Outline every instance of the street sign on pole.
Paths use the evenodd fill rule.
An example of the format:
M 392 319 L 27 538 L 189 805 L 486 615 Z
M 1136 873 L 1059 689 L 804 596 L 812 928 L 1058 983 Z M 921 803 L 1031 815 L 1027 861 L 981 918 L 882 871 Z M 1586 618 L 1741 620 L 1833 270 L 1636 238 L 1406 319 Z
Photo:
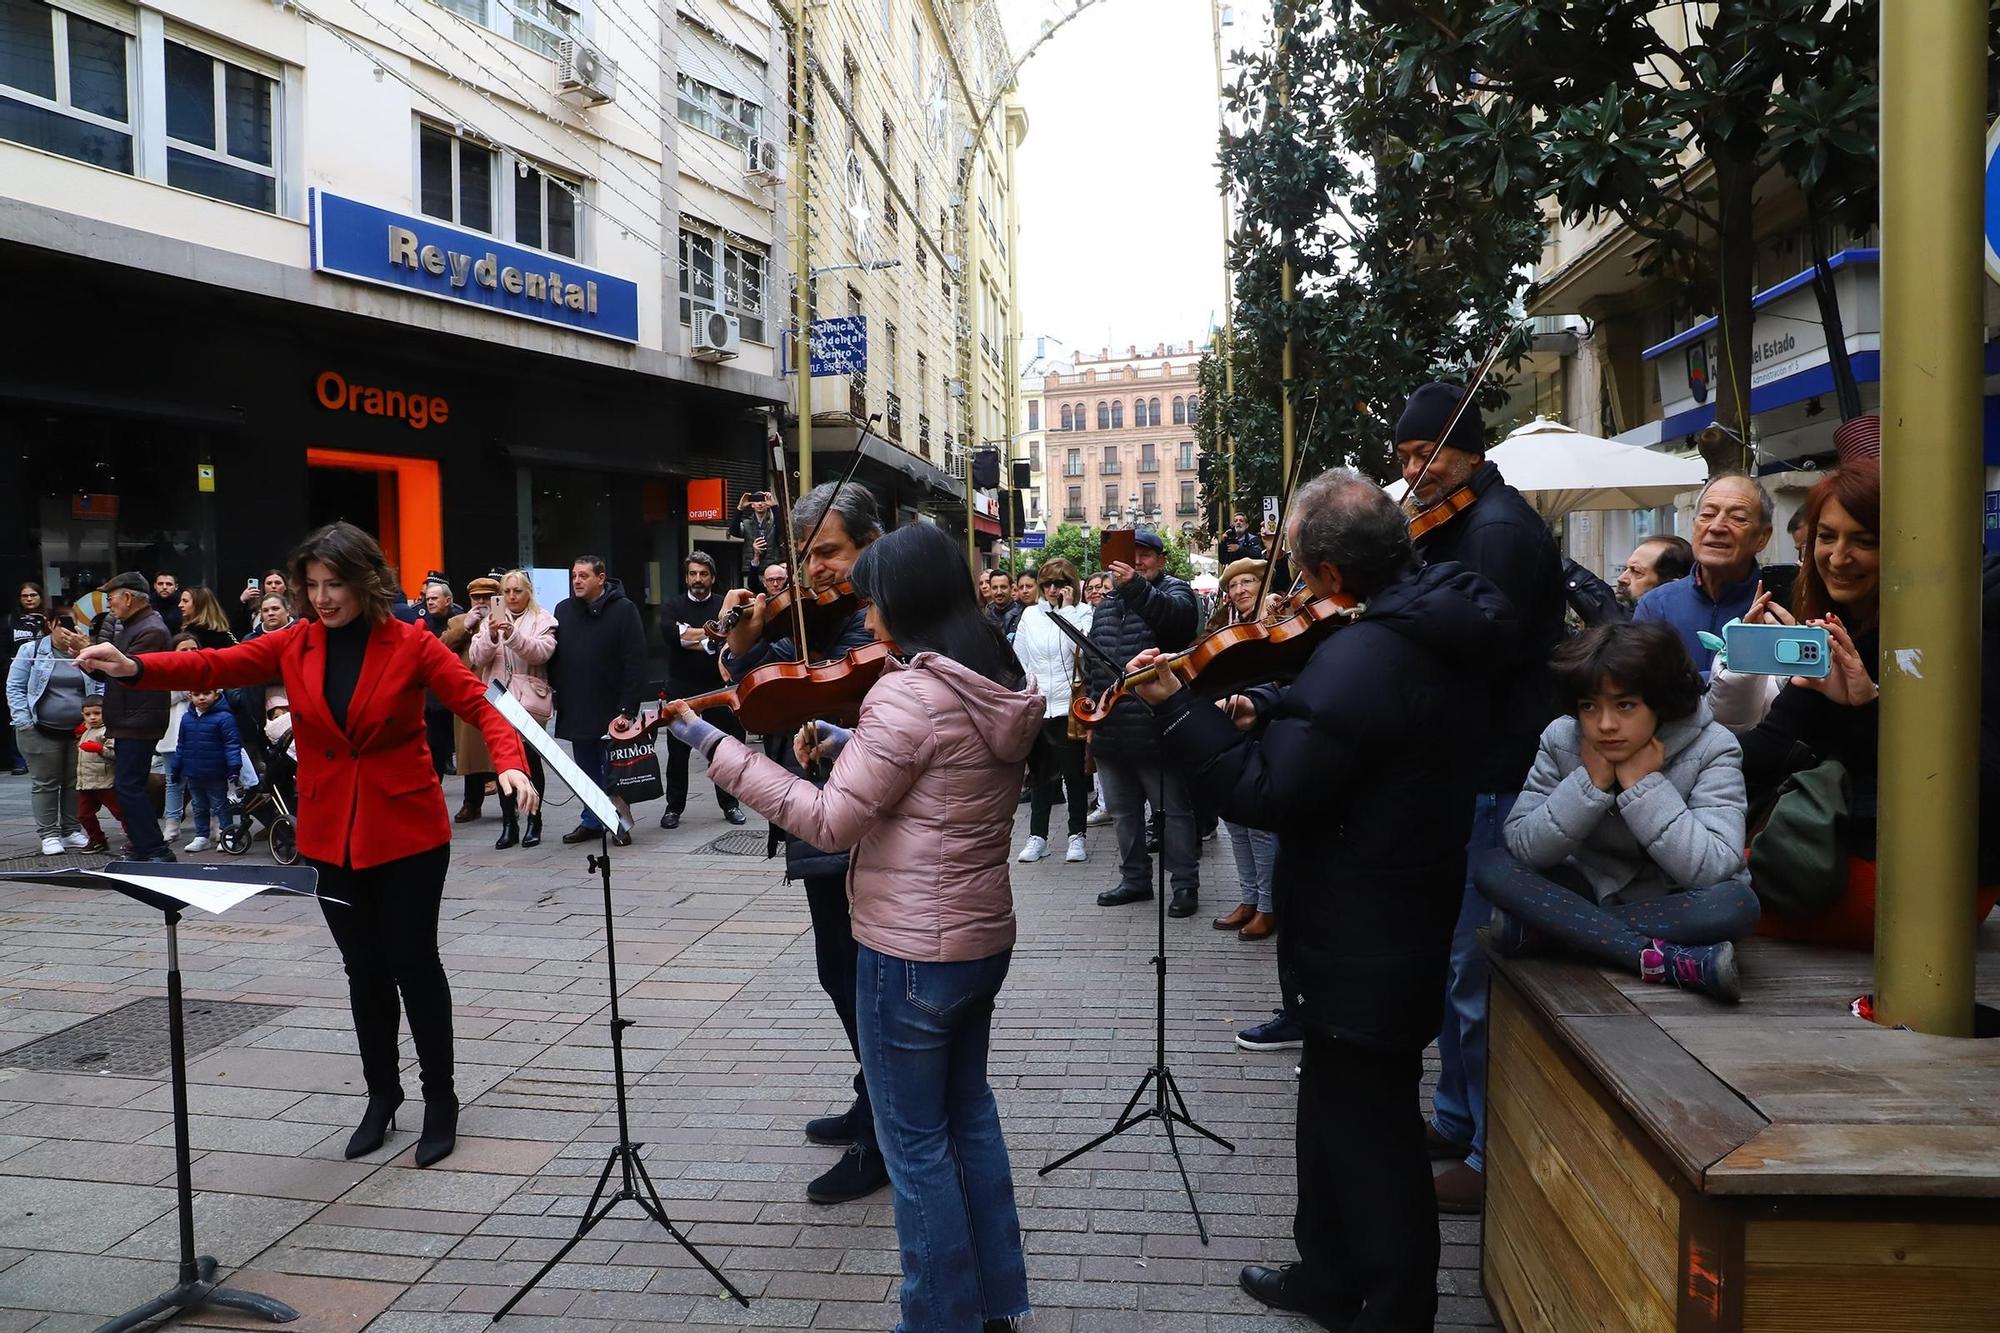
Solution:
M 867 316 L 855 315 L 823 318 L 812 323 L 809 330 L 811 373 L 813 377 L 865 374 L 868 360 Z
M 1046 547 L 1048 535 L 1044 532 L 1025 532 L 1017 535 L 1016 544 L 1020 549 L 1042 549 Z

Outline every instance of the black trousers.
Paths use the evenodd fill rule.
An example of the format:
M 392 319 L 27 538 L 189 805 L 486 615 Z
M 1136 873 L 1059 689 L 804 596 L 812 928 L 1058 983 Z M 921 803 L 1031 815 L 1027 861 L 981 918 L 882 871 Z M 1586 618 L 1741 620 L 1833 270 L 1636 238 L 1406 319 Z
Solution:
M 397 1095 L 401 1088 L 398 1037 L 401 1012 L 406 1009 L 419 1063 L 423 1098 L 428 1102 L 450 1102 L 454 1097 L 451 992 L 439 954 L 437 921 L 451 850 L 449 844 L 362 871 L 315 861 L 323 914 L 339 948 L 348 979 L 351 1006 L 366 1085 L 371 1094 Z
M 1053 803 L 1060 797 L 1065 798 L 1068 833 L 1072 835 L 1085 834 L 1090 786 L 1085 774 L 1085 743 L 1067 736 L 1067 714 L 1044 720 L 1039 738 L 1029 760 L 1029 780 L 1031 784 L 1030 834 L 1048 837 Z
M 453 727 L 453 714 L 447 709 L 427 709 L 425 713 L 426 740 L 431 753 L 434 770 L 441 779 L 452 769 L 455 745 L 455 735 Z
M 531 745 L 524 742 L 523 747 L 527 762 L 527 772 L 538 796 L 545 791 L 545 771 L 539 752 Z M 497 793 L 503 819 L 515 818 L 516 801 L 504 788 Z
M 853 1079 L 857 1110 L 856 1139 L 870 1151 L 878 1151 L 871 1101 L 860 1065 L 856 1020 L 856 983 L 858 948 L 853 938 L 844 875 L 804 877 L 804 884 L 812 926 L 819 983 L 832 1002 L 856 1058 L 857 1069 Z
M 661 733 L 666 738 L 668 752 L 665 779 L 666 809 L 677 814 L 684 811 L 688 792 L 690 747 L 663 729 Z M 703 713 L 702 718 L 732 737 L 743 740 L 745 733 L 734 712 L 727 708 L 714 708 Z M 737 808 L 739 803 L 736 797 L 718 786 L 715 790 L 719 806 L 725 811 Z
M 1296 1142 L 1297 1194 L 1294 1234 L 1305 1278 L 1338 1313 L 1353 1313 L 1352 1333 L 1409 1333 L 1434 1327 L 1440 1234 L 1420 1101 L 1421 1051 L 1387 1052 L 1359 1046 L 1308 1027 L 1299 1082 Z

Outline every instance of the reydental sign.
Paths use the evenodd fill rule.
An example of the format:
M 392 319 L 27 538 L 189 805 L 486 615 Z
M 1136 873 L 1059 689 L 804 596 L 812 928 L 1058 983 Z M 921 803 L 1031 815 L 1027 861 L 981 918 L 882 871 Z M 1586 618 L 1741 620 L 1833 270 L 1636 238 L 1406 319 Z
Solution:
M 622 341 L 638 341 L 638 284 L 576 264 L 563 258 L 518 247 L 426 217 L 403 215 L 318 190 L 311 191 L 312 267 L 317 271 L 405 290 Z

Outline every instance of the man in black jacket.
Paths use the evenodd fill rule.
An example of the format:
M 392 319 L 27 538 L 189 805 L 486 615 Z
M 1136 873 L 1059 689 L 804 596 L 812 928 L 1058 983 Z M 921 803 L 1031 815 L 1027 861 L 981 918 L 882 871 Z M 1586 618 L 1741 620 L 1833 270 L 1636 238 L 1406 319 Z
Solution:
M 1423 513 L 1463 490 L 1473 502 L 1415 541 L 1417 553 L 1428 563 L 1458 562 L 1489 580 L 1511 606 L 1518 633 L 1506 651 L 1484 660 L 1484 677 L 1495 726 L 1480 758 L 1476 801 L 1468 851 L 1472 858 L 1501 844 L 1501 831 L 1535 757 L 1541 732 L 1557 712 L 1548 660 L 1563 635 L 1564 582 L 1554 541 L 1545 522 L 1485 457 L 1485 432 L 1477 407 L 1470 405 L 1441 440 L 1464 390 L 1457 385 L 1430 383 L 1412 395 L 1395 429 L 1395 446 L 1415 507 Z M 1491 906 L 1467 878 L 1454 938 L 1446 1012 L 1439 1036 L 1441 1067 L 1429 1140 L 1434 1156 L 1465 1159 L 1437 1177 L 1438 1207 L 1454 1212 L 1478 1212 L 1483 1194 L 1488 963 L 1476 932 L 1490 920 Z
M 1260 560 L 1265 558 L 1265 547 L 1258 534 L 1251 530 L 1245 514 L 1237 513 L 1232 516 L 1229 528 L 1222 535 L 1218 543 L 1218 561 L 1221 567 L 1225 568 L 1239 560 L 1247 559 Z
M 606 733 L 614 719 L 636 719 L 645 676 L 644 632 L 637 606 L 627 598 L 620 580 L 607 577 L 603 559 L 583 554 L 571 566 L 572 596 L 559 603 L 553 612 L 557 627 L 557 648 L 548 670 L 556 705 L 555 736 L 570 743 L 577 767 L 604 786 L 608 781 Z M 562 837 L 565 844 L 575 844 L 599 836 L 604 826 L 586 806 L 577 827 Z M 620 829 L 612 834 L 617 846 L 631 845 L 630 833 Z M 627 803 L 613 796 L 621 812 L 629 818 Z
M 745 491 L 740 495 L 737 511 L 730 521 L 729 531 L 745 543 L 743 563 L 746 589 L 759 590 L 763 569 L 770 563 L 781 562 L 783 542 L 778 532 L 778 517 L 770 491 Z
M 1487 581 L 1454 563 L 1419 567 L 1395 503 L 1359 474 L 1345 469 L 1314 479 L 1294 496 L 1289 544 L 1315 598 L 1343 592 L 1364 604 L 1356 620 L 1327 634 L 1291 685 L 1206 704 L 1172 677 L 1136 688 L 1153 710 L 1165 758 L 1223 818 L 1279 833 L 1274 880 L 1279 980 L 1305 1031 L 1297 1110 L 1296 1265 L 1244 1268 L 1241 1285 L 1261 1302 L 1358 1333 L 1431 1329 L 1435 1316 L 1439 1230 L 1420 1116 L 1421 1054 L 1437 1030 L 1490 704 L 1483 666 L 1511 647 L 1511 609 Z
M 105 684 L 103 713 L 106 736 L 118 742 L 114 748 L 114 788 L 119 798 L 121 818 L 131 842 L 130 860 L 171 862 L 177 859 L 167 845 L 154 810 L 148 784 L 154 752 L 168 725 L 171 700 L 167 692 L 132 688 L 117 680 L 101 678 Z M 129 656 L 168 650 L 171 638 L 163 617 L 153 607 L 145 580 L 135 572 L 121 573 L 103 584 L 112 618 L 110 643 Z
M 812 925 L 818 980 L 836 1011 L 858 1065 L 852 1082 L 856 1098 L 845 1112 L 808 1121 L 804 1131 L 809 1142 L 846 1149 L 839 1161 L 807 1186 L 808 1201 L 837 1204 L 867 1196 L 889 1182 L 879 1149 L 868 1090 L 859 1066 L 856 1009 L 858 950 L 852 934 L 847 895 L 848 853 L 822 850 L 786 833 L 787 877 L 802 880 Z M 793 510 L 793 528 L 808 545 L 800 561 L 804 586 L 824 590 L 847 578 L 863 549 L 882 534 L 874 498 L 864 486 L 824 483 L 800 498 Z M 733 681 L 768 663 L 800 660 L 788 622 L 766 626 L 761 604 L 746 590 L 733 590 L 723 601 L 724 612 L 745 606 L 745 615 L 730 633 L 721 663 Z M 807 661 L 833 660 L 874 641 L 863 607 L 833 620 L 807 620 Z M 791 772 L 802 773 L 788 736 L 777 757 Z M 806 774 L 823 783 L 823 774 Z
M 181 590 L 176 576 L 172 571 L 160 570 L 155 573 L 149 600 L 153 610 L 160 616 L 170 636 L 180 633 L 182 627 L 182 615 L 180 609 Z
M 1091 748 L 1103 786 L 1105 807 L 1114 818 L 1120 853 L 1120 883 L 1096 898 L 1101 906 L 1116 906 L 1153 899 L 1153 867 L 1147 848 L 1146 805 L 1151 802 L 1164 817 L 1163 855 L 1172 883 L 1171 915 L 1184 918 L 1198 911 L 1199 841 L 1184 777 L 1161 766 L 1157 734 L 1145 707 L 1133 698 L 1120 701 L 1092 733 Z M 1199 627 L 1199 604 L 1189 584 L 1166 571 L 1162 538 L 1142 528 L 1135 535 L 1135 564 L 1114 562 L 1107 567 L 1116 588 L 1095 607 L 1089 638 L 1104 654 L 1085 654 L 1086 687 L 1097 696 L 1114 684 L 1114 674 L 1104 660 L 1122 664 L 1146 649 L 1177 651 L 1192 642 Z
M 717 690 L 723 684 L 716 657 L 721 644 L 707 637 L 705 624 L 721 616 L 721 600 L 714 594 L 715 562 L 706 552 L 696 550 L 684 562 L 683 591 L 662 608 L 661 625 L 669 647 L 668 691 L 672 697 L 685 699 Z M 668 758 L 665 785 L 666 810 L 660 817 L 661 829 L 677 828 L 686 805 L 690 746 L 667 734 Z M 744 733 L 732 710 L 720 707 L 703 712 L 703 718 L 727 734 L 741 739 Z M 734 826 L 747 822 L 736 796 L 716 786 L 717 799 L 727 821 Z

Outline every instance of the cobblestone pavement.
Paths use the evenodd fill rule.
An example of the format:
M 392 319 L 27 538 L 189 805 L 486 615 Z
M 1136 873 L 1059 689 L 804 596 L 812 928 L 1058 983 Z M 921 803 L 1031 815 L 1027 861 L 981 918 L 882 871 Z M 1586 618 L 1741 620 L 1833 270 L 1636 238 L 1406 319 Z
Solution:
M 440 931 L 457 1007 L 461 1132 L 457 1153 L 428 1172 L 412 1167 L 416 1093 L 382 1152 L 350 1163 L 340 1153 L 363 1102 L 338 956 L 312 904 L 265 897 L 182 925 L 180 950 L 190 997 L 289 1005 L 274 1018 L 190 1059 L 199 1244 L 241 1285 L 286 1299 L 302 1311 L 297 1332 L 472 1333 L 572 1230 L 617 1129 L 610 1096 L 600 895 L 580 849 L 559 845 L 575 807 L 552 810 L 543 847 L 494 852 L 495 818 L 459 827 Z M 504 1322 L 520 1332 L 636 1333 L 661 1327 L 892 1329 L 898 1266 L 888 1193 L 835 1208 L 807 1204 L 803 1186 L 836 1156 L 803 1140 L 803 1120 L 845 1107 L 853 1060 L 815 980 L 805 901 L 773 860 L 701 850 L 728 830 L 697 775 L 697 799 L 677 833 L 659 831 L 645 807 L 635 847 L 617 856 L 615 906 L 635 1138 L 673 1217 L 754 1301 L 741 1310 L 656 1227 L 625 1205 Z M 1205 847 L 1203 913 L 1170 924 L 1169 1059 L 1195 1118 L 1237 1143 L 1234 1155 L 1184 1133 L 1187 1164 L 1214 1241 L 1199 1243 L 1164 1137 L 1147 1127 L 1043 1179 L 1035 1169 L 1106 1127 L 1151 1061 L 1153 909 L 1098 909 L 1092 896 L 1112 882 L 1115 845 L 1106 827 L 1091 829 L 1092 862 L 1015 867 L 1021 936 L 996 1020 L 992 1069 L 1016 1176 L 1038 1333 L 1307 1328 L 1263 1311 L 1234 1284 L 1242 1262 L 1291 1258 L 1293 1079 L 1291 1053 L 1242 1053 L 1231 1033 L 1271 1010 L 1272 946 L 1246 944 L 1207 925 L 1234 894 L 1220 840 Z M 84 1330 L 172 1285 L 175 1244 L 170 1096 L 163 1071 L 137 1077 L 18 1068 L 4 1051 L 164 989 L 159 915 L 114 895 L 0 883 L 0 1333 Z M 1478 1220 L 1445 1218 L 1440 1328 L 1491 1327 L 1477 1278 Z M 0 856 L 33 863 L 24 778 L 0 777 Z M 249 1326 L 210 1315 L 192 1325 Z

